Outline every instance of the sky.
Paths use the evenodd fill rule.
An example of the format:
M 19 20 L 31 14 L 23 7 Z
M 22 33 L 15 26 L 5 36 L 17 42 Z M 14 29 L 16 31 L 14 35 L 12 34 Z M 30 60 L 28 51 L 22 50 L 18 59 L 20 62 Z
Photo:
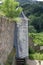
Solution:
M 39 1 L 43 1 L 43 0 L 36 0 Z

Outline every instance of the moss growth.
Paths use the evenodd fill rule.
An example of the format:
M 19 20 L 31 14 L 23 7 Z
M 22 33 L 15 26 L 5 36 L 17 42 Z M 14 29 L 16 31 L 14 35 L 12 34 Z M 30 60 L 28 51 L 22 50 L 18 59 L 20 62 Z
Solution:
M 6 60 L 5 65 L 12 65 L 13 59 L 13 58 L 15 55 L 15 50 L 14 47 L 8 57 L 7 62 Z

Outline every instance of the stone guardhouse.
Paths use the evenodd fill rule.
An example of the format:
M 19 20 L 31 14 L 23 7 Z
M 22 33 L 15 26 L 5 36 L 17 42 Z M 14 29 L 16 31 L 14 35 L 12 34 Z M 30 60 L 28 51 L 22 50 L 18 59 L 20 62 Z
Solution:
M 28 59 L 29 54 L 28 53 L 28 45 L 29 47 L 28 42 L 28 20 L 26 16 L 25 16 L 23 12 L 22 12 L 20 16 L 20 21 L 16 23 L 15 27 L 16 25 L 15 29 L 15 33 L 14 37 L 15 35 L 14 42 L 15 40 L 14 45 L 14 46 L 16 49 L 16 60 L 19 62 L 15 62 L 19 65 L 26 65 L 21 63 L 23 63 L 22 61 L 24 60 L 24 64 L 27 57 Z
M 16 49 L 16 56 L 19 58 L 23 58 L 28 57 L 28 20 L 26 16 L 25 16 L 23 12 L 22 12 L 20 16 L 21 20 L 20 21 L 16 23 L 16 25 L 15 29 L 16 27 L 15 32 L 15 38 L 16 36 L 15 40 L 14 45 Z

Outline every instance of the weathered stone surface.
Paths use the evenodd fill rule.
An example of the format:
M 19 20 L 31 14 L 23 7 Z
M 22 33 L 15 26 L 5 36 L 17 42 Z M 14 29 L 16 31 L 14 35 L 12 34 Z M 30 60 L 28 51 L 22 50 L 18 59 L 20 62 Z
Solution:
M 19 57 L 22 58 L 28 57 L 28 20 L 27 20 L 23 18 L 22 18 L 20 22 L 17 22 L 17 38 L 16 51 L 16 55 L 19 59 Z
M 3 62 L 5 62 L 9 53 L 10 53 L 12 49 L 14 44 L 12 43 L 15 43 L 16 47 L 16 56 L 22 58 L 24 58 L 28 56 L 28 20 L 26 20 L 23 18 L 21 18 L 21 21 L 16 23 L 16 26 L 15 23 L 10 20 L 10 22 L 8 18 L 7 20 L 4 16 L 3 18 L 1 17 L 0 17 L 0 63 L 2 63 L 2 65 L 3 65 Z M 16 27 L 16 28 L 15 29 L 15 27 Z
M 14 27 L 15 23 L 10 21 L 4 17 L 0 17 L 0 62 L 5 62 L 9 53 L 10 53 L 13 47 L 14 39 Z
M 40 50 L 43 50 L 43 46 L 40 46 Z

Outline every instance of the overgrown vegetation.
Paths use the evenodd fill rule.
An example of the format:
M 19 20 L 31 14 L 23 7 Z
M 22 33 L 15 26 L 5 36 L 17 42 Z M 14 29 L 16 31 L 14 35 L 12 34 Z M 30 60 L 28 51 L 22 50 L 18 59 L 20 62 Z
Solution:
M 43 46 L 43 32 L 41 33 L 30 33 L 29 35 L 32 37 L 34 44 L 41 46 Z
M 39 33 L 30 33 L 29 35 L 33 40 L 33 42 L 35 45 L 41 47 L 39 46 L 43 46 L 43 32 Z M 30 48 L 29 51 L 30 55 L 29 53 L 29 58 L 34 60 L 35 59 L 39 60 L 43 60 L 43 50 L 38 49 L 40 50 L 36 49 L 38 50 L 36 50 L 32 48 Z
M 33 43 L 37 46 L 43 46 L 43 2 L 39 2 L 35 3 L 30 3 L 26 4 L 23 6 L 22 7 L 24 8 L 24 12 L 25 14 L 29 19 L 29 27 L 28 25 L 29 32 L 29 36 L 33 39 Z M 30 52 L 29 57 L 31 59 L 43 60 L 43 50 L 40 51 L 40 48 L 39 51 L 34 49 L 35 48 L 29 48 L 29 54 Z
M 18 6 L 20 5 L 19 2 L 14 1 L 16 0 L 4 0 L 1 5 L 1 10 L 0 14 L 7 17 L 14 18 L 19 16 L 22 11 L 22 8 Z
M 29 58 L 35 60 L 35 59 L 39 60 L 43 60 L 43 53 L 40 53 L 42 54 L 35 52 L 37 53 L 31 54 L 30 53 Z
M 31 3 L 28 4 L 23 5 L 25 6 L 21 6 L 24 8 L 24 12 L 26 16 L 30 19 L 29 26 L 33 26 L 37 32 L 42 32 L 43 30 L 43 2 L 39 2 L 37 3 L 33 4 L 35 3 L 31 4 L 33 3 L 29 4 Z

